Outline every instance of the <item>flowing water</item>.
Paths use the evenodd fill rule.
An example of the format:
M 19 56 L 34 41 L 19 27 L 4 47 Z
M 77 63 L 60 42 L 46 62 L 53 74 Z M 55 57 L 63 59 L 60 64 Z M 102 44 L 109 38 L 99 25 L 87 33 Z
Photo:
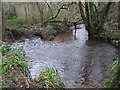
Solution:
M 25 57 L 28 62 L 31 75 L 33 78 L 38 77 L 38 76 L 40 72 L 46 65 L 49 67 L 56 67 L 64 83 L 69 87 L 77 87 L 81 85 L 82 84 L 92 84 L 99 83 L 106 77 L 107 73 L 108 70 L 113 62 L 113 60 L 116 56 L 118 51 L 115 47 L 108 43 L 102 41 L 92 40 L 88 39 L 88 33 L 85 29 L 85 27 L 82 23 L 81 25 L 77 25 L 81 28 L 76 30 L 76 41 L 75 39 L 74 30 L 69 32 L 63 33 L 61 33 L 55 37 L 54 41 L 45 41 L 43 40 L 39 37 L 33 37 L 29 39 L 24 38 L 24 42 L 18 41 L 12 44 L 14 45 L 23 46 L 23 50 L 25 51 L 26 55 Z M 72 26 L 71 29 L 74 29 Z

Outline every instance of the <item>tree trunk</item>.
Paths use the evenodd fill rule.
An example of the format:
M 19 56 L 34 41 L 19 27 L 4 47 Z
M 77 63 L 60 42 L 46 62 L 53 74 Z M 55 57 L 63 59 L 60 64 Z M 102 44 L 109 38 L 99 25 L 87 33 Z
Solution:
M 43 11 L 38 2 L 36 2 L 37 5 L 39 10 L 40 16 L 41 21 L 40 21 L 43 27 L 43 22 L 44 16 L 43 18 L 44 14 Z
M 3 15 L 4 16 L 3 12 L 3 8 L 2 4 L 3 4 L 0 0 L 0 41 L 4 41 L 4 31 L 5 33 L 4 26 L 4 20 L 3 17 L 4 19 Z
M 92 35 L 101 34 L 99 33 L 103 32 L 103 27 L 108 13 L 110 9 L 110 7 L 112 3 L 113 2 L 108 2 L 105 6 L 105 8 L 103 8 L 101 14 L 98 14 L 97 6 L 93 3 L 91 2 L 87 3 L 89 2 L 85 2 L 85 12 L 84 12 L 82 3 L 80 1 L 79 4 L 79 8 L 81 16 L 86 26 L 87 31 L 88 29 L 89 35 L 90 36 L 94 36 Z
M 83 10 L 82 4 L 83 3 L 79 2 L 79 8 L 82 19 L 85 21 L 86 18 Z
M 99 23 L 98 20 L 99 22 L 98 15 L 98 14 L 96 6 L 93 2 L 89 2 L 89 6 L 90 10 L 89 13 L 90 11 L 90 21 L 91 29 L 91 33 L 95 35 L 96 33 L 97 35 L 97 27 Z
M 118 29 L 120 30 L 120 2 L 118 2 Z M 119 31 L 119 32 L 120 32 L 120 31 Z
M 91 35 L 91 29 L 90 22 L 89 13 L 89 9 L 88 2 L 85 2 L 85 7 L 86 19 L 85 18 L 86 26 L 87 31 L 88 29 L 89 35 L 90 37 Z
M 80 1 L 79 3 L 79 7 L 80 13 L 86 27 L 86 31 L 87 29 L 90 37 L 92 35 L 91 32 L 90 18 L 89 11 L 89 6 L 88 2 L 85 2 L 85 12 L 84 12 L 82 3 Z
M 112 3 L 113 2 L 108 2 L 106 6 L 104 6 L 106 7 L 102 9 L 105 9 L 101 11 L 103 11 L 101 18 L 100 16 L 100 19 L 98 27 L 98 33 L 104 32 L 103 31 L 103 27 L 108 13 L 110 9 L 110 7 Z

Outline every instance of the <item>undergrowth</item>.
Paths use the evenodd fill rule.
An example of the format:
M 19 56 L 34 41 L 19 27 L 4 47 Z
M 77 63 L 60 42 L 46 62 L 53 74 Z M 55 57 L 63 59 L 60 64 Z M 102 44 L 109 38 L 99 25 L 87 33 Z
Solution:
M 13 17 L 7 20 L 6 21 L 6 37 L 9 38 L 16 39 L 14 38 L 19 38 L 24 35 L 25 36 L 34 35 L 41 36 L 44 38 L 42 39 L 51 40 L 53 39 L 56 34 L 57 36 L 57 33 L 59 33 L 62 27 L 58 24 L 54 23 L 49 23 L 44 25 L 44 26 L 40 23 L 39 23 L 32 25 L 26 25 L 28 24 L 23 25 L 18 17 L 14 16 Z
M 60 77 L 56 68 L 51 68 L 45 67 L 41 72 L 38 78 L 36 78 L 40 81 L 35 85 L 32 87 L 39 88 L 65 88 L 66 87 L 64 83 L 62 81 Z
M 48 24 L 45 26 L 45 30 L 41 33 L 43 37 L 43 39 L 50 40 L 51 40 L 60 32 L 61 28 L 62 27 L 58 24 L 57 24 L 53 23 L 55 24 L 51 23 L 53 24 Z
M 26 74 L 28 74 L 25 72 L 29 71 L 28 68 L 28 64 L 25 60 L 24 62 L 25 53 L 23 51 L 22 47 L 17 47 L 8 45 L 5 43 L 1 44 L 0 45 L 0 70 L 1 68 L 0 73 L 0 77 L 3 77 L 1 78 L 0 79 L 0 88 L 62 88 L 66 87 L 64 83 L 62 81 L 60 77 L 56 68 L 52 68 L 44 67 L 46 68 L 42 70 L 38 78 L 32 79 L 32 78 L 27 76 Z
M 26 61 L 24 61 L 24 55 L 26 55 L 22 52 L 22 48 L 14 47 L 9 46 L 11 45 L 7 45 L 4 43 L 5 44 L 1 44 L 0 47 L 0 52 L 1 50 L 0 54 L 0 58 L 1 66 L 0 76 L 2 76 L 2 85 L 3 89 L 5 87 L 11 87 L 12 84 L 13 86 L 14 87 L 17 83 L 18 85 L 18 80 L 19 82 L 24 75 L 24 78 L 27 70 L 28 70 L 28 66 Z
M 13 17 L 7 20 L 6 23 L 7 27 L 11 29 L 12 28 L 16 27 L 16 26 L 20 25 L 20 19 L 19 19 L 15 16 L 13 16 Z
M 6 20 L 6 32 L 7 36 L 11 37 L 11 36 L 15 37 L 13 36 L 19 37 L 23 35 L 25 35 L 28 30 L 28 28 L 27 28 L 23 25 L 21 23 L 20 19 L 18 17 L 14 16 L 11 18 Z
M 104 87 L 107 88 L 120 88 L 120 56 L 119 54 L 118 58 L 116 58 L 110 70 L 111 75 L 112 74 L 103 84 Z
M 100 38 L 107 39 L 116 40 L 120 40 L 120 35 L 105 35 L 103 32 L 102 34 L 96 35 L 93 36 L 96 38 Z
M 59 30 L 60 30 L 61 27 L 59 26 L 61 25 L 55 24 L 48 24 L 46 27 L 45 33 L 47 34 L 45 35 L 49 35 L 47 36 L 52 35 L 54 36 L 57 32 Z

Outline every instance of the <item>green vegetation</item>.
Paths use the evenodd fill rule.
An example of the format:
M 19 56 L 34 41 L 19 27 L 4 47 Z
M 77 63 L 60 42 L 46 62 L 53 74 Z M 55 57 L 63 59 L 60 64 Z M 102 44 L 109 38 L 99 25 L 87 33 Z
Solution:
M 100 33 L 102 34 L 94 35 L 95 38 L 100 38 L 107 39 L 116 40 L 120 40 L 120 35 L 105 35 L 104 33 Z
M 18 17 L 14 16 L 13 17 L 7 20 L 6 23 L 6 36 L 8 36 L 8 38 L 14 38 L 19 37 L 26 34 L 26 31 L 29 29 L 27 28 L 23 25 L 21 25 L 20 19 Z
M 2 64 L 0 65 L 2 65 L 0 73 L 3 79 L 3 87 L 6 87 L 7 83 L 10 82 L 14 84 L 12 85 L 16 84 L 17 84 L 17 82 L 22 78 L 20 77 L 25 76 L 26 73 L 24 73 L 28 70 L 27 66 L 27 62 L 22 59 L 24 59 L 24 55 L 26 55 L 22 52 L 22 48 L 14 47 L 10 47 L 9 45 L 3 44 L 1 45 L 0 46 L 0 51 L 1 49 L 0 56 L 1 57 L 0 61 Z M 9 84 L 8 85 L 9 87 Z
M 36 35 L 44 37 L 42 38 L 48 40 L 49 40 L 53 39 L 56 34 L 57 36 L 58 31 L 59 33 L 62 27 L 58 24 L 54 23 L 50 23 L 43 26 L 41 23 L 34 24 L 33 26 L 27 25 L 22 25 L 20 21 L 20 19 L 19 19 L 15 16 L 13 16 L 13 18 L 7 20 L 6 25 L 7 25 L 6 28 L 7 26 L 6 30 L 7 28 L 6 32 L 6 36 L 9 38 L 13 38 L 13 39 L 17 37 L 20 37 L 27 34 L 28 35 Z
M 28 65 L 26 61 L 24 61 L 24 58 L 25 54 L 22 50 L 22 47 L 17 47 L 8 45 L 4 43 L 5 44 L 1 44 L 0 47 L 1 52 L 0 53 L 0 62 L 1 68 L 0 66 L 1 71 L 0 72 L 0 76 L 2 76 L 2 79 L 0 79 L 0 83 L 2 86 L 0 88 L 24 88 L 22 87 L 27 88 L 31 87 L 38 88 L 62 88 L 66 87 L 64 83 L 62 81 L 60 77 L 56 68 L 52 68 L 44 67 L 46 68 L 42 70 L 38 78 L 36 79 L 28 78 L 26 75 L 28 71 Z
M 58 28 L 54 25 L 51 24 L 47 25 L 47 26 L 45 31 L 46 35 L 50 36 L 54 36 L 56 33 L 56 29 Z
M 44 67 L 46 68 L 42 70 L 39 76 L 39 78 L 36 78 L 40 81 L 35 85 L 32 87 L 39 88 L 51 88 L 49 87 L 54 88 L 65 88 L 66 87 L 64 83 L 62 81 L 60 77 L 56 68 L 52 68 Z
M 39 28 L 41 28 L 43 25 L 40 23 L 36 23 L 38 24 L 34 24 L 34 27 Z
M 110 72 L 112 75 L 104 82 L 103 86 L 106 88 L 120 88 L 120 56 L 117 58 L 116 58 L 110 70 Z
M 99 39 L 106 40 L 110 42 L 112 44 L 117 47 L 120 47 L 120 35 L 119 34 L 117 35 L 112 34 L 110 35 L 105 35 L 105 33 L 101 33 L 101 34 L 94 35 L 94 38 Z
M 56 23 L 52 24 L 54 23 L 50 24 L 47 24 L 45 28 L 45 29 L 41 34 L 43 38 L 44 39 L 48 40 L 52 40 L 57 34 L 58 33 L 60 32 L 62 27 L 58 24 L 54 24 Z
M 94 37 L 94 35 L 98 35 L 103 33 L 105 32 L 104 28 L 105 24 L 106 23 L 114 21 L 114 23 L 113 26 L 112 24 L 110 25 L 113 27 L 114 24 L 114 27 L 116 28 L 112 29 L 112 30 L 116 30 L 116 29 L 118 30 L 116 27 L 118 27 L 118 17 L 116 12 L 118 12 L 117 6 L 118 8 L 118 3 L 110 2 L 103 3 L 99 2 L 97 4 L 94 2 L 84 2 L 86 3 L 79 2 L 79 7 L 81 16 L 86 26 L 86 28 L 88 31 L 90 36 Z M 111 30 L 111 29 L 111 28 L 108 28 L 107 32 L 108 34 Z M 83 9 L 83 5 L 85 6 Z M 84 9 L 85 7 L 85 11 Z M 113 34 L 112 32 L 111 34 Z M 114 9 L 115 8 L 117 9 Z
M 12 29 L 12 28 L 17 26 L 20 25 L 20 19 L 19 19 L 15 16 L 14 16 L 10 19 L 8 19 L 6 23 L 8 28 Z
M 24 35 L 28 36 L 37 35 L 46 40 L 53 40 L 55 36 L 65 28 L 65 30 L 62 31 L 65 32 L 66 28 L 67 26 L 71 26 L 66 24 L 66 22 L 72 22 L 81 23 L 81 22 L 85 24 L 89 34 L 89 36 L 100 39 L 110 40 L 115 46 L 115 44 L 120 47 L 119 22 L 118 19 L 117 7 L 118 3 L 110 2 L 103 2 L 105 3 L 97 2 L 84 2 L 86 3 L 80 2 L 65 2 L 67 3 L 59 2 L 55 3 L 41 2 L 43 3 L 39 3 L 19 4 L 19 6 L 21 11 L 17 12 L 16 13 L 17 8 L 13 5 L 10 6 L 12 6 L 5 15 L 6 19 L 6 27 L 5 25 L 6 33 L 5 32 L 7 39 L 11 38 L 15 39 Z M 0 72 L 0 76 L 3 76 L 3 79 L 0 78 L 0 83 L 4 84 L 3 85 L 2 88 L 11 87 L 24 87 L 47 88 L 51 87 L 52 88 L 62 88 L 66 87 L 62 81 L 60 77 L 56 68 L 51 68 L 45 67 L 45 69 L 40 73 L 39 78 L 34 79 L 28 78 L 26 75 L 27 70 L 28 72 L 28 67 L 27 63 L 24 59 L 25 54 L 22 49 L 21 47 L 16 47 L 8 45 L 4 43 L 0 45 L 0 66 L 1 71 Z M 114 72 L 110 78 L 105 81 L 104 86 L 104 87 L 109 88 L 114 87 L 120 87 L 120 57 L 116 58 L 116 59 L 110 72 Z M 59 24 L 55 24 L 60 21 L 65 21 L 65 23 Z M 2 33 L 0 33 L 0 36 L 5 35 Z M 22 19 L 18 19 L 22 17 L 22 18 L 25 20 L 21 21 Z M 29 80 L 33 80 L 34 83 L 33 83 Z M 21 17 L 21 12 L 22 12 L 23 15 Z M 106 26 L 108 26 L 108 28 L 105 29 Z M 24 6 L 26 8 L 21 8 Z M 109 24 L 105 26 L 106 23 Z M 111 25 L 112 28 L 110 28 Z

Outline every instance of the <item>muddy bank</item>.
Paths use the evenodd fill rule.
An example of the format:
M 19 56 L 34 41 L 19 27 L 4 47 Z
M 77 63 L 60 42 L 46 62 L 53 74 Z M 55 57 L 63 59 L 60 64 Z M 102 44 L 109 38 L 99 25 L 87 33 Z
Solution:
M 49 23 L 50 24 L 46 24 L 43 26 L 31 25 L 33 26 L 27 25 L 23 25 L 17 26 L 13 28 L 6 28 L 5 39 L 6 42 L 11 43 L 17 40 L 22 40 L 24 38 L 28 38 L 28 39 L 35 36 L 38 37 L 39 37 L 44 40 L 53 41 L 55 37 L 56 36 L 60 33 L 62 32 L 66 32 L 69 31 L 69 27 L 64 25 L 63 27 L 63 24 Z
M 31 75 L 33 78 L 38 77 L 39 74 L 42 68 L 43 69 L 46 65 L 49 67 L 53 67 L 53 66 L 57 68 L 59 73 L 62 78 L 63 82 L 69 87 L 77 87 L 83 84 L 94 84 L 99 83 L 104 80 L 107 74 L 107 72 L 113 62 L 113 60 L 117 55 L 118 51 L 119 50 L 110 44 L 103 41 L 94 40 L 90 39 L 88 41 L 88 33 L 85 29 L 84 24 L 80 25 L 81 29 L 77 29 L 76 33 L 76 37 L 77 39 L 75 41 L 74 34 L 74 30 L 71 32 L 61 33 L 55 37 L 54 41 L 44 41 L 39 37 L 33 37 L 29 39 L 23 38 L 24 42 L 19 40 L 12 44 L 14 45 L 23 46 L 23 48 L 26 54 L 26 60 L 27 60 L 29 64 L 29 68 Z
M 99 36 L 94 36 L 96 37 L 89 37 L 94 40 L 98 40 L 101 41 L 106 42 L 114 46 L 119 49 L 120 47 L 120 39 L 118 38 L 114 38 L 114 39 L 110 37 L 102 36 L 103 37 Z

